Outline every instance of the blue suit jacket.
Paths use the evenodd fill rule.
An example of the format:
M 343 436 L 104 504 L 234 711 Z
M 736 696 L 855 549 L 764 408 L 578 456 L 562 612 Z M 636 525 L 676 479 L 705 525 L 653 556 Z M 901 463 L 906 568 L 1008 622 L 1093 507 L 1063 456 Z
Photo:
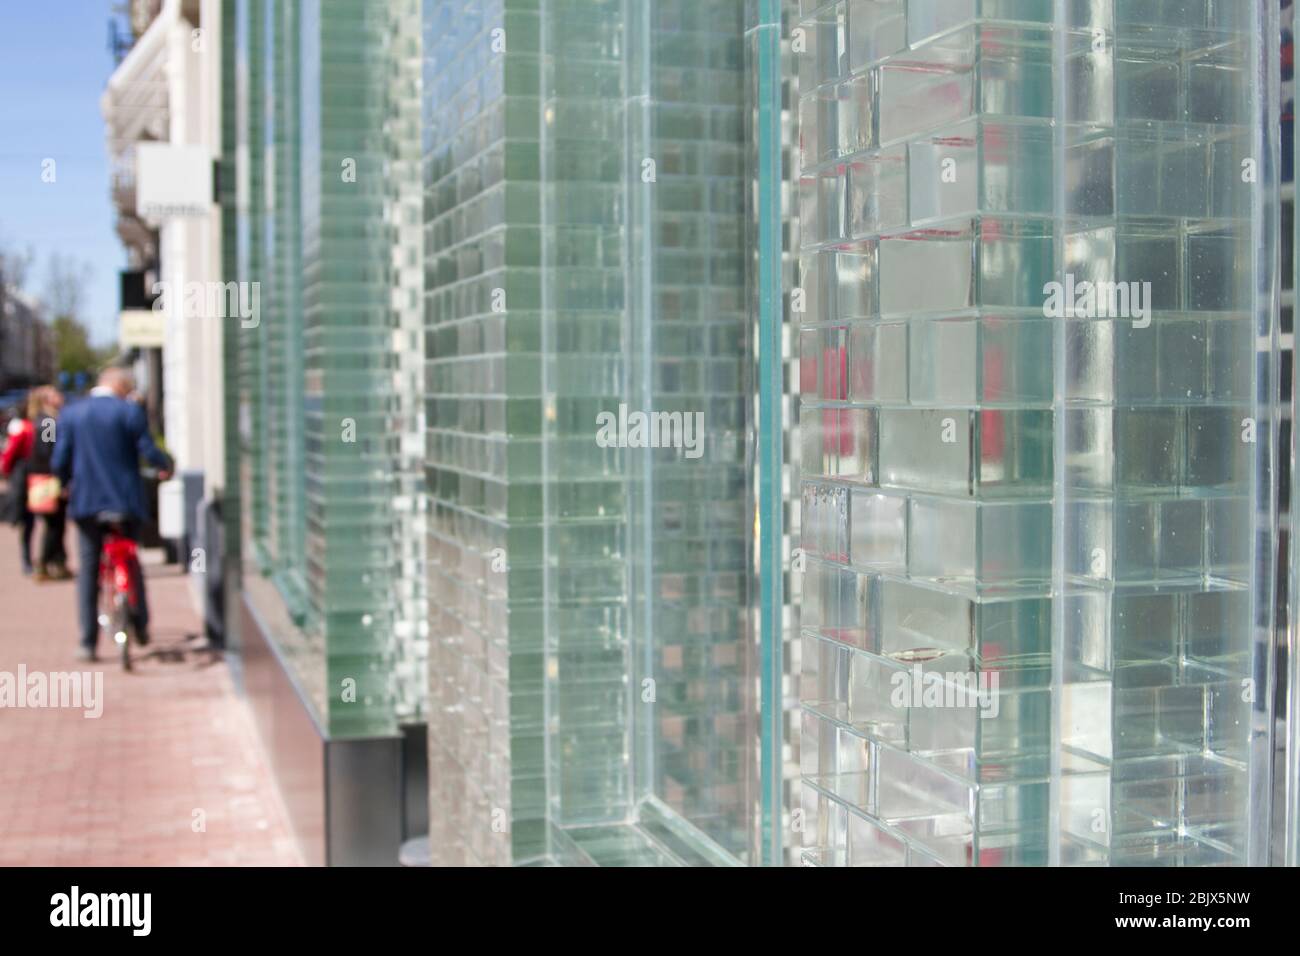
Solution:
M 161 469 L 171 469 L 171 461 L 155 444 L 150 434 L 146 414 L 139 405 L 117 397 L 92 396 L 67 405 L 57 423 L 52 468 L 64 483 L 71 483 L 69 512 L 74 519 L 91 517 L 102 512 L 128 513 L 142 520 L 149 519 L 139 470 L 141 457 Z

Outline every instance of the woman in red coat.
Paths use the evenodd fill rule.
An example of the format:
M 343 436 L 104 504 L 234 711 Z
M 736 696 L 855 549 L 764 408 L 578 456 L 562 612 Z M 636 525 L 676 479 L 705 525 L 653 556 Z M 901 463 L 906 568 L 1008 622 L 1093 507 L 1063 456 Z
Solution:
M 66 501 L 60 499 L 53 512 L 44 514 L 44 528 L 40 558 L 34 569 L 31 558 L 31 545 L 37 517 L 28 507 L 28 477 L 52 474 L 51 461 L 55 435 L 54 425 L 63 403 L 62 396 L 54 387 L 46 386 L 32 390 L 29 394 L 25 416 L 10 423 L 8 439 L 0 456 L 0 470 L 9 481 L 11 501 L 10 510 L 16 524 L 20 529 L 20 555 L 24 574 L 34 574 L 38 580 L 69 578 L 64 540 L 66 520 Z

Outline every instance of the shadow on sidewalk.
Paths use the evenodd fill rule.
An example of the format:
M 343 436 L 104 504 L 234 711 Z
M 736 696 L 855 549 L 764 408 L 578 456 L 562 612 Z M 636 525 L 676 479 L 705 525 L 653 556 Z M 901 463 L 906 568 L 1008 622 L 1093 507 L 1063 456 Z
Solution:
M 150 644 L 142 648 L 135 646 L 132 651 L 133 676 L 145 676 L 167 674 L 166 665 L 189 665 L 191 670 L 203 670 L 221 662 L 224 658 L 222 651 L 210 647 L 201 635 L 186 633 L 176 637 L 163 632 L 152 634 Z M 156 664 L 160 667 L 140 669 L 142 665 Z
M 210 646 L 201 632 L 177 626 L 173 623 L 178 615 L 173 612 L 177 602 L 168 599 L 171 587 L 187 576 L 179 565 L 161 563 L 161 552 L 152 550 L 142 554 L 142 569 L 148 583 L 153 622 L 149 644 L 145 646 L 133 645 L 131 656 L 133 668 L 129 676 L 154 676 L 174 674 L 180 668 L 193 671 L 204 670 L 225 660 L 222 650 Z M 46 602 L 53 604 L 66 604 L 69 609 L 76 608 L 76 569 L 72 568 L 71 578 L 40 581 L 28 580 Z M 118 656 L 118 650 L 105 635 L 101 634 L 98 650 L 100 665 L 112 667 Z M 165 610 L 159 615 L 159 597 Z

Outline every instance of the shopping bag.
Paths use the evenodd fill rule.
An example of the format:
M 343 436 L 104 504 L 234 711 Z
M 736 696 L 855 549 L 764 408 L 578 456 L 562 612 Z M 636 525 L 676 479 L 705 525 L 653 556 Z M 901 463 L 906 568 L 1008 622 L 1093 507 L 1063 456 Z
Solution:
M 27 503 L 28 511 L 34 514 L 51 514 L 57 511 L 61 492 L 61 483 L 55 475 L 40 474 L 27 476 Z

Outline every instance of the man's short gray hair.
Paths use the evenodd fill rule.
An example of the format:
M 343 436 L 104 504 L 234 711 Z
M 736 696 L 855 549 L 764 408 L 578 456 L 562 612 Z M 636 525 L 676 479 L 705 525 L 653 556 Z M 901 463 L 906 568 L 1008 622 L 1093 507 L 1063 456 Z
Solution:
M 135 386 L 133 374 L 127 369 L 120 366 L 109 366 L 102 370 L 98 379 L 98 384 L 112 389 L 120 394 L 125 395 L 133 391 Z

